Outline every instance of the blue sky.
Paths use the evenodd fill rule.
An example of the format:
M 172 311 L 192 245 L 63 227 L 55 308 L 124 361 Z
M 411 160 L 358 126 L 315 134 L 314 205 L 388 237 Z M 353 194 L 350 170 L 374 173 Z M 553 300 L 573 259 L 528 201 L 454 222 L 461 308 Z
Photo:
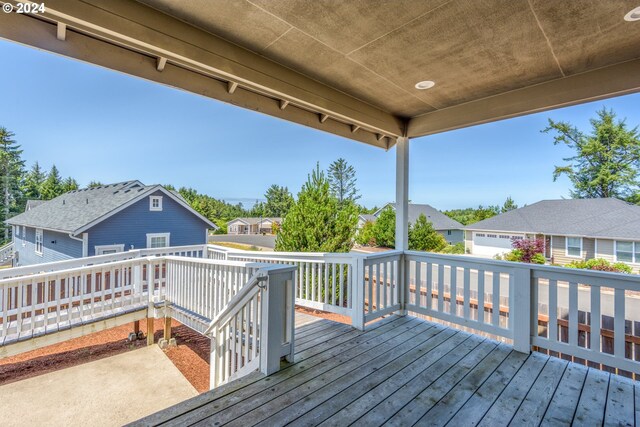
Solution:
M 108 183 L 137 178 L 146 184 L 159 183 L 191 187 L 214 197 L 251 206 L 271 184 L 286 185 L 295 195 L 317 162 L 325 169 L 335 159 L 343 157 L 356 168 L 362 203 L 369 207 L 394 200 L 395 150 L 383 150 L 147 81 L 0 40 L 0 81 L 4 82 L 0 95 L 0 124 L 15 133 L 29 167 L 36 161 L 48 169 L 54 163 L 64 176 L 73 176 L 84 186 L 93 179 Z M 520 205 L 544 199 L 568 197 L 570 185 L 565 178 L 552 182 L 552 169 L 571 153 L 567 148 L 553 145 L 551 135 L 540 134 L 549 118 L 569 121 L 586 131 L 589 118 L 603 106 L 612 108 L 632 126 L 640 124 L 640 94 L 636 94 L 483 125 L 412 140 L 410 150 L 410 199 L 416 203 L 428 203 L 440 209 L 447 209 L 501 203 L 510 195 Z

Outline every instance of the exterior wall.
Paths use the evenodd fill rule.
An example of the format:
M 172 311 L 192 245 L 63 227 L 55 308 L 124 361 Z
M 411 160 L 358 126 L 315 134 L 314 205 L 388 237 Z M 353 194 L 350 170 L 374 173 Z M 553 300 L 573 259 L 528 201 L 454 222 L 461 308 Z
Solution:
M 95 246 L 124 244 L 125 250 L 146 248 L 147 244 L 146 233 L 170 233 L 170 246 L 205 244 L 207 238 L 206 231 L 209 225 L 204 222 L 175 201 L 165 195 L 161 191 L 152 195 L 163 195 L 163 211 L 149 211 L 149 196 L 139 201 L 88 230 L 89 238 L 88 256 L 95 256 Z
M 464 240 L 464 230 L 455 229 L 453 230 L 436 230 L 442 235 L 443 235 L 449 244 L 454 244 L 465 241 Z
M 615 262 L 614 244 L 614 240 L 604 239 L 597 239 L 597 249 L 596 258 L 601 258 L 611 262 Z
M 552 255 L 553 263 L 561 265 L 567 264 L 574 261 L 590 259 L 595 256 L 595 239 L 582 238 L 582 251 L 580 257 L 566 256 L 566 241 L 565 236 L 552 236 Z
M 82 242 L 70 238 L 68 234 L 51 231 L 47 230 L 43 230 L 43 255 L 35 254 L 35 239 L 36 229 L 27 227 L 24 234 L 21 226 L 20 235 L 14 237 L 14 246 L 17 253 L 17 262 L 15 266 L 23 266 L 64 260 L 82 257 Z
M 473 232 L 471 231 L 464 231 L 465 253 L 470 254 L 474 253 L 473 252 Z

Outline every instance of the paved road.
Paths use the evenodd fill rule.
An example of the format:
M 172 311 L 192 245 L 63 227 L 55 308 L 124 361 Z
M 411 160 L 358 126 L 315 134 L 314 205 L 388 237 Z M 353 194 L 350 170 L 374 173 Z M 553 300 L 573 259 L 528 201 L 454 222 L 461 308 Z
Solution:
M 275 247 L 275 236 L 271 235 L 237 235 L 222 234 L 218 235 L 213 235 L 209 236 L 209 243 L 214 244 L 217 242 L 230 242 L 251 245 L 259 247 L 273 250 Z

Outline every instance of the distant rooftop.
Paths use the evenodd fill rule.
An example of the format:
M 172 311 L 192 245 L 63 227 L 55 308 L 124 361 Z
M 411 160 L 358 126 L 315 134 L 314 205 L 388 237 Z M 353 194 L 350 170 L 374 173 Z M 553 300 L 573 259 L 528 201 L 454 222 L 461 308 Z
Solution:
M 462 229 L 463 225 L 449 217 L 440 211 L 427 204 L 408 204 L 408 219 L 409 223 L 414 224 L 420 215 L 424 214 L 428 220 L 432 223 L 435 230 L 447 230 Z M 395 209 L 395 203 L 389 203 L 373 214 L 377 217 L 388 205 Z
M 470 230 L 478 230 L 520 232 L 591 237 L 635 239 L 640 239 L 640 206 L 630 204 L 615 198 L 600 198 L 596 199 L 577 199 L 545 200 L 489 218 L 464 228 Z

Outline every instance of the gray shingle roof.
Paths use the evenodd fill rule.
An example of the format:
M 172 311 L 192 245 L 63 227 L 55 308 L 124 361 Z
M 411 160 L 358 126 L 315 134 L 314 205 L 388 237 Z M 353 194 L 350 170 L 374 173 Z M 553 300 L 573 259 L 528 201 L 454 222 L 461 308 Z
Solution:
M 159 190 L 164 190 L 160 185 L 146 186 L 138 181 L 128 181 L 119 183 L 90 188 L 71 191 L 53 199 L 31 207 L 31 209 L 7 220 L 7 224 L 47 229 L 70 233 L 75 233 L 87 225 L 111 213 L 125 204 L 137 198 Z
M 463 229 L 463 225 L 444 214 L 438 210 L 427 204 L 409 204 L 408 209 L 408 222 L 414 225 L 420 214 L 424 214 L 428 220 L 432 223 L 435 230 L 448 230 Z M 374 215 L 377 217 L 382 210 L 391 205 L 395 210 L 395 203 L 389 203 L 379 210 Z
M 362 220 L 366 222 L 367 221 L 375 222 L 375 221 L 377 217 L 373 214 L 360 214 L 359 216 Z
M 25 211 L 27 211 L 31 209 L 36 207 L 45 202 L 44 200 L 27 200 L 25 208 Z
M 614 198 L 544 200 L 528 206 L 507 212 L 465 227 L 465 229 L 474 230 L 524 232 L 558 235 L 611 238 L 640 239 L 640 206 L 630 204 Z

